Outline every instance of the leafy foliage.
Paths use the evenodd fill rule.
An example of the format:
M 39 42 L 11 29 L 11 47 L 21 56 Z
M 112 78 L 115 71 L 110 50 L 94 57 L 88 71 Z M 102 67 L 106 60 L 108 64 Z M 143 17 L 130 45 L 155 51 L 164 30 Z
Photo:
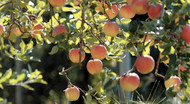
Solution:
M 108 55 L 106 57 L 106 61 L 113 61 L 122 62 L 122 60 L 125 56 L 124 52 L 126 51 L 130 52 L 133 56 L 137 56 L 146 54 L 150 54 L 150 48 L 153 47 L 159 50 L 162 55 L 161 61 L 168 65 L 167 73 L 165 76 L 165 80 L 169 78 L 172 75 L 177 75 L 181 77 L 182 81 L 182 92 L 184 95 L 179 97 L 185 101 L 189 101 L 190 78 L 188 77 L 189 71 L 178 71 L 178 65 L 182 64 L 185 68 L 190 69 L 189 61 L 190 63 L 189 55 L 190 57 L 190 47 L 186 44 L 184 40 L 180 39 L 181 28 L 185 25 L 190 23 L 190 0 L 147 0 L 154 5 L 157 3 L 163 3 L 163 16 L 152 20 L 148 18 L 145 20 L 140 20 L 137 18 L 129 19 L 125 19 L 118 15 L 112 19 L 108 18 L 105 12 L 113 4 L 117 4 L 118 8 L 127 3 L 123 0 L 106 0 L 107 7 L 101 7 L 102 11 L 96 10 L 97 4 L 97 0 L 84 0 L 79 5 L 75 5 L 72 0 L 68 0 L 64 6 L 58 7 L 54 7 L 48 4 L 47 0 L 3 0 L 0 3 L 0 14 L 0 22 L 5 27 L 5 31 L 1 37 L 0 35 L 0 50 L 2 54 L 12 59 L 20 61 L 24 63 L 29 63 L 32 61 L 39 62 L 41 61 L 37 56 L 33 55 L 33 51 L 37 46 L 54 45 L 48 54 L 53 55 L 57 53 L 61 50 L 69 51 L 72 47 L 79 47 L 87 53 L 90 53 L 90 48 L 96 44 L 102 44 L 106 46 Z M 86 97 L 85 101 L 87 104 L 94 98 L 101 103 L 109 104 L 111 96 L 107 97 L 111 93 L 106 93 L 106 91 L 110 90 L 118 84 L 119 76 L 112 71 L 105 70 L 97 77 L 99 83 L 92 83 L 93 87 L 89 85 L 89 91 L 85 92 Z M 0 73 L 0 88 L 3 89 L 5 85 L 21 86 L 30 90 L 34 89 L 27 84 L 34 83 L 48 84 L 43 79 L 40 71 L 36 70 L 33 72 L 26 71 L 19 74 L 17 73 L 13 73 L 11 67 L 4 74 Z M 104 34 L 103 25 L 109 21 L 116 22 L 116 24 L 120 29 L 120 33 L 115 37 L 109 37 Z M 54 28 L 59 25 L 64 25 L 66 29 L 67 33 L 63 33 L 59 34 L 54 37 L 52 31 L 59 32 Z M 40 29 L 35 33 L 34 27 L 41 23 L 44 29 Z M 169 96 L 177 95 L 171 92 L 172 88 L 169 88 L 165 93 Z M 10 33 L 13 31 L 12 27 L 22 33 L 19 35 L 14 35 L 17 33 Z M 2 104 L 6 103 L 6 100 L 2 100 Z M 145 40 L 150 35 L 150 39 L 147 41 Z M 61 73 L 62 76 L 67 74 Z M 165 61 L 169 59 L 169 63 Z M 100 2 L 104 5 L 103 1 Z M 99 99 L 96 95 L 100 97 Z

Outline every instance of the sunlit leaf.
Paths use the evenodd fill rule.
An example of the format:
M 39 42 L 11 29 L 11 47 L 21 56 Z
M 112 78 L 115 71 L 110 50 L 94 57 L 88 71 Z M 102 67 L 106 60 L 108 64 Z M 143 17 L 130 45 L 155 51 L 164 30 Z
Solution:
M 53 47 L 51 51 L 51 52 L 48 53 L 51 55 L 56 54 L 57 53 L 59 49 L 57 45 Z

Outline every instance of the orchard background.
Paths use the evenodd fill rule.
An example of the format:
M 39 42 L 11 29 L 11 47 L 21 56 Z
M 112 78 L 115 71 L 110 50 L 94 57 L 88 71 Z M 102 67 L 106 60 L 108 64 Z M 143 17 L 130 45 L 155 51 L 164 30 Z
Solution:
M 101 0 L 9 0 L 1 0 L 0 3 L 0 86 L 0 104 L 93 104 L 141 104 L 145 103 L 156 104 L 185 104 L 190 102 L 190 33 L 190 0 Z

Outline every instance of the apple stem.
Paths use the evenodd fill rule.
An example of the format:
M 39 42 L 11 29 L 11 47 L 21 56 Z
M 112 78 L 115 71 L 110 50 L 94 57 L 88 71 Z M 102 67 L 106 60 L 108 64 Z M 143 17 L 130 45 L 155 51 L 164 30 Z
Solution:
M 127 73 L 131 73 L 133 70 L 134 72 L 134 70 L 136 66 L 136 60 L 132 67 Z

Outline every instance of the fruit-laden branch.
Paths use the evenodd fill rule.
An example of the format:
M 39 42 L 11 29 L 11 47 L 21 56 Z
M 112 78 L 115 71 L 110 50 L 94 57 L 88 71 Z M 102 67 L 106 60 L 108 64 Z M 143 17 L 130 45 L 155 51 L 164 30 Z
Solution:
M 65 72 L 67 72 L 76 67 L 80 64 L 79 63 L 75 65 L 70 67 L 70 68 L 67 69 L 62 72 L 62 74 Z
M 132 67 L 127 73 L 131 73 L 133 70 L 134 72 L 134 70 L 136 66 L 136 60 Z
M 9 1 L 1 5 L 0 4 L 0 8 L 10 3 L 12 3 L 12 0 Z
M 85 9 L 83 7 L 82 12 L 82 17 L 81 15 L 82 20 L 81 27 L 82 30 L 80 36 L 80 47 L 79 56 L 79 60 L 80 70 L 81 68 L 81 59 L 82 53 L 83 39 L 83 35 L 84 29 L 85 17 L 84 19 L 85 13 Z
M 162 75 L 158 73 L 158 71 L 160 60 L 160 54 L 161 54 L 160 52 L 158 58 L 155 72 L 155 76 L 158 76 L 164 78 L 162 79 L 166 78 Z M 164 6 L 166 2 L 166 0 L 163 0 L 161 12 L 160 17 L 160 21 L 159 28 L 161 25 L 161 19 L 163 18 Z M 160 35 L 160 34 L 159 33 L 159 35 Z
M 72 86 L 72 84 L 69 78 L 68 77 L 66 72 L 63 72 L 63 74 L 65 77 L 68 83 L 68 86 Z
M 104 1 L 102 0 L 102 3 L 103 11 L 107 17 L 109 22 L 111 22 L 111 20 L 106 12 L 106 10 L 104 9 L 106 9 L 104 5 Z M 111 8 L 110 7 L 110 9 L 111 9 Z

